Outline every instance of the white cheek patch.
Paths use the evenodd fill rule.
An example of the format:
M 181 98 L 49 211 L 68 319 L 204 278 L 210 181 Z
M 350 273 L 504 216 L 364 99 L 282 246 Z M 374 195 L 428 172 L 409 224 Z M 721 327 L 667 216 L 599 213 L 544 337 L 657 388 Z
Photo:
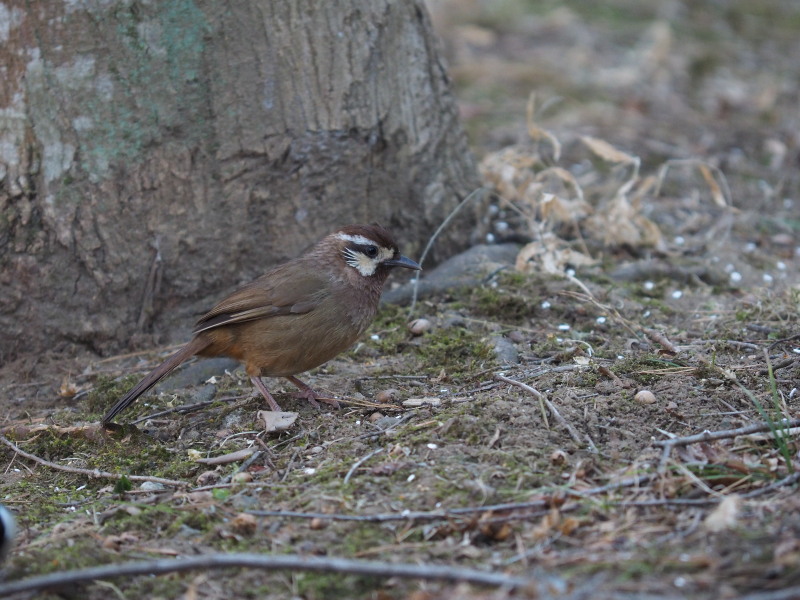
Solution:
M 345 248 L 343 252 L 346 263 L 357 270 L 362 276 L 368 277 L 374 274 L 377 267 L 377 261 L 368 257 L 362 253 L 353 251 L 349 248 Z
M 379 252 L 377 257 L 371 258 L 360 252 L 355 251 L 346 247 L 343 251 L 344 258 L 346 263 L 357 270 L 362 276 L 367 277 L 372 276 L 380 263 L 393 257 L 393 251 L 386 248 L 379 248 Z M 349 238 L 360 238 L 366 240 L 365 244 L 374 245 L 374 242 L 360 236 L 346 236 Z

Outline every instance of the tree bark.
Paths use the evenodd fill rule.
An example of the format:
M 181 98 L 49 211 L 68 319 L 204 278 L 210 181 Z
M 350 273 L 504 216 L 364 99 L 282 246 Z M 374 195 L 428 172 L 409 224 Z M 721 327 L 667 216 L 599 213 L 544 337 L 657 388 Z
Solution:
M 422 0 L 341 0 L 336 2 L 253 0 L 221 3 L 208 0 L 5 0 L 0 7 L 0 219 L 0 360 L 25 350 L 58 349 L 76 343 L 100 352 L 114 351 L 151 331 L 189 332 L 193 315 L 224 292 L 299 252 L 338 225 L 376 220 L 394 230 L 406 253 L 415 255 L 435 228 L 478 181 Z M 436 247 L 442 257 L 468 242 L 463 224 L 449 229 Z

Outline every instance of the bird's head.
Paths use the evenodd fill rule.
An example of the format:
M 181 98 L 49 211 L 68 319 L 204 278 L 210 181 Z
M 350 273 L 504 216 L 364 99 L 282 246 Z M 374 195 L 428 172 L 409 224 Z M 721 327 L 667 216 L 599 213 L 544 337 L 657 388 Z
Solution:
M 397 244 L 389 231 L 378 225 L 352 225 L 340 229 L 329 237 L 336 246 L 347 268 L 352 268 L 363 277 L 384 280 L 391 268 L 400 267 L 415 270 L 422 270 L 418 263 L 400 254 Z

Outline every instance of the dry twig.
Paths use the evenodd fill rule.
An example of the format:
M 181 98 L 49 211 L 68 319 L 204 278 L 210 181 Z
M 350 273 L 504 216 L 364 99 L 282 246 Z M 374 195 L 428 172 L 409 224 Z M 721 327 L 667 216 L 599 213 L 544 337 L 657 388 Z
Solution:
M 0 598 L 22 592 L 39 591 L 73 584 L 126 576 L 153 575 L 202 569 L 215 569 L 241 567 L 255 568 L 273 571 L 278 570 L 303 571 L 356 574 L 361 575 L 447 581 L 459 581 L 506 588 L 523 587 L 535 583 L 532 579 L 459 567 L 440 565 L 397 564 L 330 557 L 313 557 L 293 555 L 268 555 L 249 553 L 222 553 L 197 556 L 109 565 L 65 572 L 58 572 L 0 585 Z
M 344 479 L 344 484 L 348 483 L 353 474 L 357 469 L 360 466 L 372 457 L 377 454 L 383 451 L 383 448 L 379 448 L 364 456 L 355 462 L 346 475 Z
M 187 486 L 186 482 L 150 476 L 132 475 L 119 474 L 95 470 L 85 469 L 70 467 L 47 461 L 37 456 L 24 451 L 0 433 L 0 441 L 20 455 L 46 467 L 71 473 L 83 475 L 93 478 L 102 478 L 118 480 L 124 478 L 133 481 L 146 481 L 171 486 L 180 487 Z
M 693 443 L 713 441 L 715 440 L 732 438 L 737 436 L 770 431 L 776 428 L 780 430 L 800 426 L 800 419 L 792 419 L 790 420 L 783 420 L 773 423 L 761 423 L 739 428 L 712 432 L 707 430 L 697 434 L 689 436 L 655 441 L 654 444 L 663 447 L 659 468 L 660 472 L 666 464 L 673 447 L 688 445 Z

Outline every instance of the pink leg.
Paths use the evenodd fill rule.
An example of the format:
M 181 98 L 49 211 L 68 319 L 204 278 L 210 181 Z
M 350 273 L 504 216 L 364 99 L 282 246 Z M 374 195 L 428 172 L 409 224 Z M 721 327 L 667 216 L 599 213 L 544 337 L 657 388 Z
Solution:
M 340 405 L 336 399 L 324 397 L 319 395 L 309 386 L 294 376 L 288 376 L 287 379 L 302 391 L 297 396 L 308 400 L 315 408 L 319 408 L 318 400 L 332 406 L 335 408 L 340 408 Z
M 270 407 L 272 411 L 280 412 L 282 410 L 268 390 L 263 382 L 260 377 L 251 376 L 251 381 L 266 400 Z

